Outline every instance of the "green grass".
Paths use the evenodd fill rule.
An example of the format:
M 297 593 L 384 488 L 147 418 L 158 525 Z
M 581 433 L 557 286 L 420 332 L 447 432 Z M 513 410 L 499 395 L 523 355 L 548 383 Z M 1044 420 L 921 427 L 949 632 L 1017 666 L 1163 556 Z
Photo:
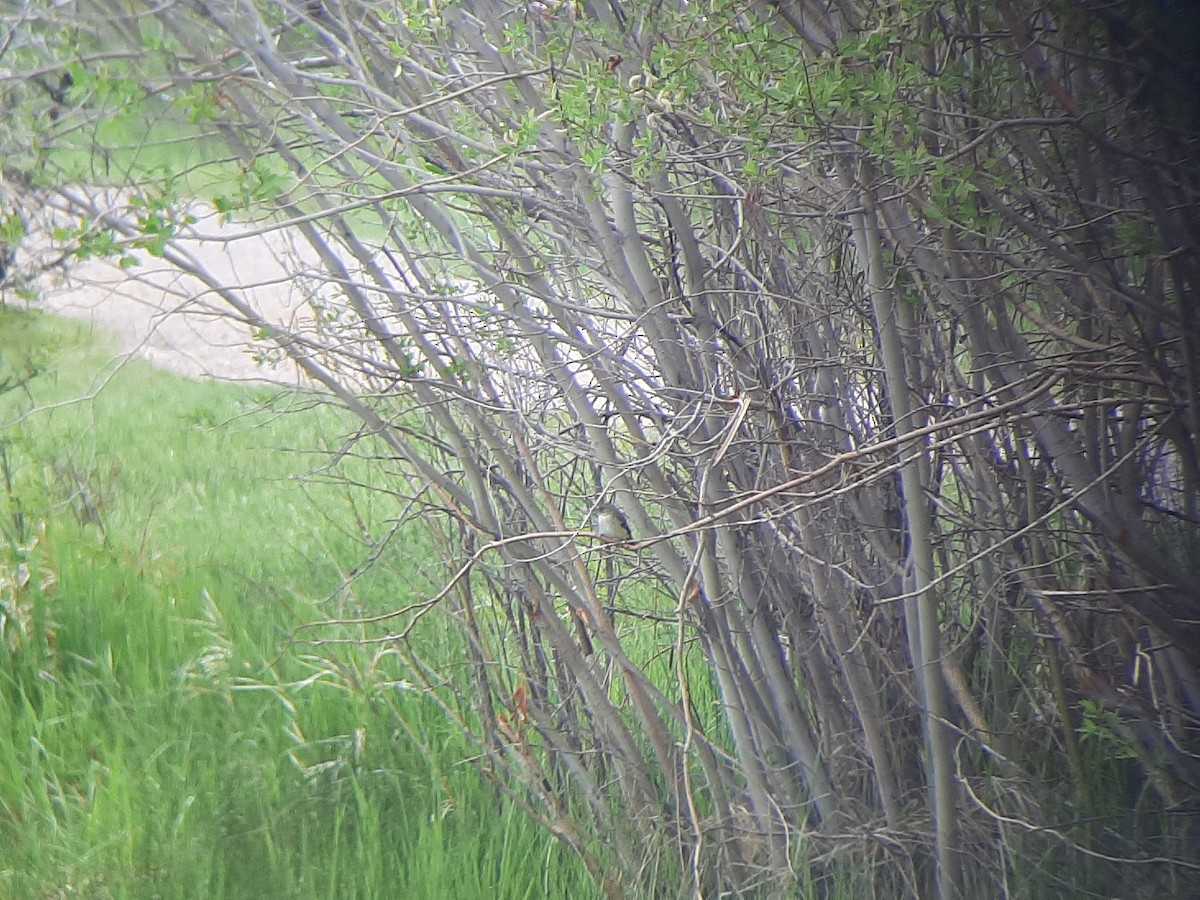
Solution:
M 427 547 L 419 533 L 403 535 L 408 572 L 382 567 L 343 590 L 343 577 L 364 559 L 357 517 L 377 527 L 392 514 L 386 497 L 312 474 L 350 426 L 336 410 L 261 389 L 189 382 L 132 362 L 113 372 L 106 349 L 80 327 L 42 316 L 0 309 L 0 381 L 37 367 L 43 374 L 0 397 L 0 434 L 9 484 L 0 488 L 0 517 L 6 544 L 0 552 L 0 711 L 0 897 L 121 898 L 513 898 L 597 896 L 580 864 L 496 795 L 463 760 L 470 751 L 419 690 L 353 691 L 331 676 L 302 684 L 327 664 L 286 638 L 301 623 L 351 609 L 397 605 L 420 589 Z M 350 649 L 340 656 L 344 666 L 363 666 L 362 653 Z M 420 738 L 409 740 L 399 718 Z

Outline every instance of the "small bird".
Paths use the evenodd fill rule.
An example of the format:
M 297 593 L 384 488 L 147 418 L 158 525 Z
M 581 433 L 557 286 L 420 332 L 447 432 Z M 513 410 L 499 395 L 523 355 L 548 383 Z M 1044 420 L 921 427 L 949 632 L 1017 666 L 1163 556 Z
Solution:
M 596 530 L 599 534 L 610 541 L 621 542 L 631 541 L 633 537 L 628 521 L 622 512 L 610 502 L 602 501 L 596 506 L 595 517 Z

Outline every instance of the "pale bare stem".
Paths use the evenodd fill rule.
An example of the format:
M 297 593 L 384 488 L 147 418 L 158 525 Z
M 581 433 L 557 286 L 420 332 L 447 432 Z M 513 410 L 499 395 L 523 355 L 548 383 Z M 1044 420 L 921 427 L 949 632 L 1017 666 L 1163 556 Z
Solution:
M 139 69 L 143 25 L 118 2 L 97 4 L 107 53 L 64 59 L 15 39 L 0 47 L 2 93 L 17 112 L 58 110 L 47 145 L 64 146 L 108 116 L 97 82 L 60 103 L 34 79 L 118 63 L 168 110 L 185 111 L 234 164 L 229 226 L 208 219 L 152 240 L 151 179 L 118 172 L 112 194 L 61 186 L 51 209 L 79 217 L 60 251 L 158 254 L 182 276 L 165 288 L 175 303 L 221 310 L 292 359 L 309 384 L 358 415 L 404 521 L 439 534 L 438 584 L 422 598 L 368 603 L 363 616 L 316 623 L 297 637 L 355 643 L 421 687 L 471 740 L 490 779 L 580 854 L 608 895 L 654 893 L 653 872 L 670 872 L 696 896 L 780 891 L 802 870 L 816 894 L 841 877 L 875 895 L 995 896 L 1020 883 L 1029 895 L 1071 886 L 1116 892 L 1124 856 L 1171 857 L 1164 880 L 1190 878 L 1192 794 L 1200 698 L 1198 323 L 1193 301 L 1200 275 L 1199 105 L 1174 89 L 1159 32 L 1104 4 L 769 4 L 292 2 L 170 2 L 147 12 L 174 48 Z M 203 250 L 288 238 L 287 272 L 256 286 L 206 263 Z M 420 651 L 423 629 L 442 615 L 456 627 L 461 651 L 444 672 Z M 0 201 L 44 208 L 46 194 L 12 152 Z M 271 318 L 251 300 L 284 279 L 297 284 L 305 317 Z M 1144 784 L 1136 806 L 1117 812 L 1095 800 L 1106 779 Z M 590 520 L 605 501 L 629 519 L 631 540 L 604 539 Z M 16 19 L 63 28 L 52 10 Z
M 905 601 L 905 619 L 914 666 L 918 672 L 919 695 L 924 708 L 925 736 L 928 753 L 929 785 L 936 832 L 938 896 L 946 900 L 957 895 L 961 881 L 960 840 L 957 830 L 957 790 L 952 776 L 951 741 L 942 723 L 949 717 L 945 684 L 941 672 L 942 651 L 937 622 L 937 603 L 928 587 L 934 578 L 933 527 L 927 496 L 930 476 L 928 458 L 915 452 L 901 470 L 907 536 L 911 549 L 906 564 L 906 579 L 912 599 Z M 913 363 L 907 361 L 901 342 L 912 335 L 913 327 L 886 282 L 874 202 L 864 191 L 858 199 L 865 211 L 851 215 L 859 261 L 870 291 L 880 343 L 889 401 L 897 433 L 903 435 L 922 426 L 920 414 L 915 412 L 909 393 Z M 845 167 L 842 173 L 848 187 L 854 187 L 855 179 Z M 848 164 L 857 169 L 865 167 L 852 161 Z

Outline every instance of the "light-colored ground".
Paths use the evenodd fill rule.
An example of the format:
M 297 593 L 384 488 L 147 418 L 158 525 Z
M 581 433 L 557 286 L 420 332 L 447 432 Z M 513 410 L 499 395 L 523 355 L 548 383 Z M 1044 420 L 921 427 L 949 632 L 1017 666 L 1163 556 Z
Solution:
M 45 284 L 37 305 L 51 312 L 93 324 L 115 339 L 120 354 L 137 356 L 161 368 L 189 377 L 296 384 L 301 377 L 295 365 L 285 359 L 268 363 L 263 356 L 271 349 L 267 343 L 254 341 L 249 324 L 231 318 L 232 307 L 197 278 L 182 274 L 163 260 L 139 252 L 139 265 L 125 270 L 109 260 L 88 260 Z M 285 325 L 294 332 L 312 329 L 312 317 L 304 291 L 319 283 L 320 272 L 280 231 L 259 235 L 246 226 L 220 222 L 217 217 L 207 213 L 191 229 L 198 237 L 181 241 L 179 245 L 222 284 L 239 286 L 235 296 L 268 321 Z

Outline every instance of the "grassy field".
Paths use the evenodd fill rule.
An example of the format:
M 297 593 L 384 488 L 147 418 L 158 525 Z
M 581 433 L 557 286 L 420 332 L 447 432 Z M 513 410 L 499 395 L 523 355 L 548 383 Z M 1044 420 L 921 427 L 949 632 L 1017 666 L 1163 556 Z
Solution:
M 430 552 L 419 533 L 400 536 L 405 565 L 383 565 L 344 591 L 343 579 L 365 556 L 358 522 L 379 525 L 393 514 L 386 497 L 316 475 L 350 426 L 337 411 L 267 389 L 189 382 L 131 362 L 114 371 L 106 348 L 78 325 L 0 308 L 0 384 L 33 366 L 42 372 L 28 384 L 0 395 L 0 522 L 5 540 L 0 565 L 0 898 L 513 898 L 597 896 L 580 864 L 509 807 L 462 760 L 470 751 L 420 692 L 403 686 L 354 693 L 303 645 L 287 645 L 297 624 L 356 608 L 401 604 L 422 586 L 421 560 Z M 361 666 L 361 654 L 346 652 L 344 666 Z

